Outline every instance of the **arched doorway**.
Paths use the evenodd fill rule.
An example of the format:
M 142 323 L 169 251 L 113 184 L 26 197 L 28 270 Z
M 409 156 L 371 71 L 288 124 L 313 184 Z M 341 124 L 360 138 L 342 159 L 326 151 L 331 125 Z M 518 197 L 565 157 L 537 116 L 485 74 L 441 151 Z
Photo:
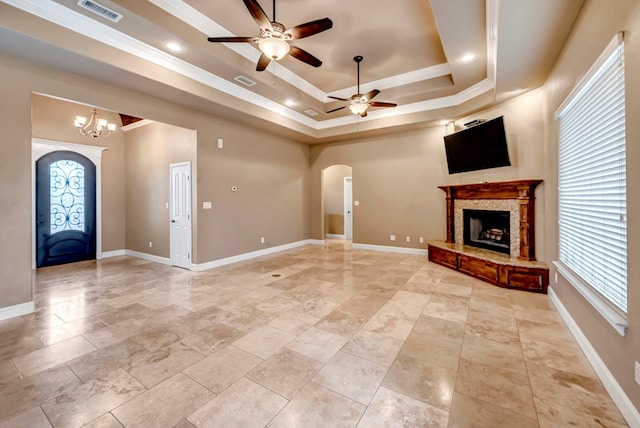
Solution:
M 96 172 L 95 165 L 83 155 L 68 151 L 56 151 L 40 157 L 36 163 L 36 267 L 42 267 L 92 259 L 96 257 Z
M 75 261 L 101 258 L 101 158 L 104 147 L 92 146 L 38 139 L 34 138 L 32 142 L 32 205 L 32 264 L 33 268 L 73 262 Z
M 330 166 L 322 170 L 322 215 L 324 227 L 323 234 L 323 238 L 352 239 L 352 224 L 353 220 L 352 199 L 352 166 L 339 164 Z

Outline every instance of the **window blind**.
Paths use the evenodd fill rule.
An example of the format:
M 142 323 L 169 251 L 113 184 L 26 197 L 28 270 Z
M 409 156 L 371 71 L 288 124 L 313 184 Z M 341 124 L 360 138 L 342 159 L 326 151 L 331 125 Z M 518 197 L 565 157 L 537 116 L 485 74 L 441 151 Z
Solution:
M 624 45 L 621 38 L 610 48 L 567 100 L 556 115 L 559 125 L 559 260 L 608 301 L 626 313 L 627 309 L 627 244 L 625 102 Z

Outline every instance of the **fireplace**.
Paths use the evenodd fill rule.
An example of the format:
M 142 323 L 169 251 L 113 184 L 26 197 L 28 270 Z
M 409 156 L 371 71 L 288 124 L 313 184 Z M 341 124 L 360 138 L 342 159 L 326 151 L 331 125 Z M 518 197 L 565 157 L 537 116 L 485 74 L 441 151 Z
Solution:
M 502 287 L 546 293 L 549 282 L 549 269 L 545 263 L 535 260 L 535 204 L 534 190 L 543 180 L 516 180 L 512 181 L 444 186 L 438 186 L 446 193 L 446 241 L 428 241 L 428 256 L 430 261 L 498 286 Z
M 464 244 L 480 248 L 492 250 L 506 254 L 510 254 L 511 237 L 510 230 L 510 211 L 505 211 L 463 209 L 463 218 Z

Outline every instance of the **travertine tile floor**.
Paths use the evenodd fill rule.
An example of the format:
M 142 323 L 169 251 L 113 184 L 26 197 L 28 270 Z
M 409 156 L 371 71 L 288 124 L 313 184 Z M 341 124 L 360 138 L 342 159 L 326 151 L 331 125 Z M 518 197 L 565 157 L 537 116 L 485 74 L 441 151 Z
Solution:
M 43 269 L 35 273 L 36 313 L 0 323 L 0 427 L 193 427 L 504 427 L 625 426 L 623 419 L 546 296 L 498 288 L 427 262 L 425 257 L 352 250 L 347 242 L 330 241 L 324 246 L 310 246 L 215 270 L 197 273 L 125 257 Z

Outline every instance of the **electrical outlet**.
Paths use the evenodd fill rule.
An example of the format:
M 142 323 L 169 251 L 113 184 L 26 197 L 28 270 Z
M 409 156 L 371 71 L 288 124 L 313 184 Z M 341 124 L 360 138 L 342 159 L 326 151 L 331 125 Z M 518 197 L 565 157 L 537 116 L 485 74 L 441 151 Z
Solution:
M 639 385 L 640 383 L 640 363 L 637 361 L 635 361 L 635 380 Z
M 266 238 L 262 237 L 261 236 L 260 241 L 263 245 L 265 243 L 265 239 Z
M 223 139 L 221 138 L 217 138 L 217 147 L 218 149 L 222 149 L 223 147 Z
M 390 235 L 390 241 L 394 241 L 396 240 L 396 236 L 394 235 Z
M 558 282 L 558 274 L 556 271 L 554 274 L 555 282 L 556 286 Z
M 407 243 L 411 242 L 411 240 L 410 236 L 408 236 L 407 235 L 406 240 Z
M 149 241 L 149 242 L 148 246 L 149 244 L 149 248 L 152 248 L 153 244 L 152 245 L 152 241 Z
M 425 238 L 421 237 L 420 236 L 419 241 L 422 245 L 424 243 L 424 239 Z

